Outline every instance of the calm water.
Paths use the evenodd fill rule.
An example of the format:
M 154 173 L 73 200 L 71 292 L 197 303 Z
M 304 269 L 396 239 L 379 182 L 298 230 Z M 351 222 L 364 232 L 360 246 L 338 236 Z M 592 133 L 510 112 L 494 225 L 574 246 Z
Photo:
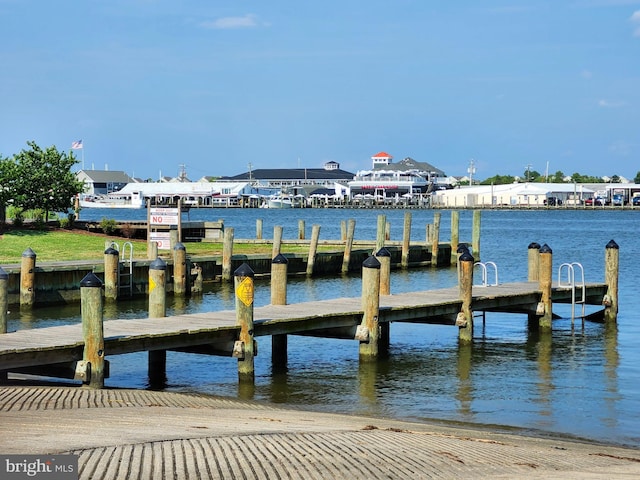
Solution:
M 533 241 L 551 246 L 554 254 L 554 278 L 561 262 L 582 262 L 587 282 L 604 280 L 604 246 L 613 238 L 620 246 L 620 310 L 617 329 L 591 323 L 571 325 L 570 307 L 557 305 L 553 310 L 564 317 L 554 322 L 553 337 L 529 334 L 525 315 L 487 314 L 485 324 L 477 317 L 473 346 L 458 347 L 456 327 L 392 324 L 390 358 L 373 365 L 359 365 L 357 342 L 290 336 L 288 372 L 273 374 L 270 363 L 270 338 L 259 338 L 255 388 L 238 387 L 236 363 L 234 359 L 168 353 L 168 390 L 240 397 L 322 411 L 360 414 L 414 420 L 437 420 L 501 426 L 580 437 L 640 447 L 640 334 L 637 291 L 640 268 L 634 247 L 640 235 L 640 211 L 560 211 L 487 211 L 482 213 L 481 259 L 497 263 L 501 282 L 526 280 L 527 246 Z M 256 218 L 262 219 L 264 236 L 269 237 L 274 225 L 284 226 L 284 238 L 295 238 L 299 219 L 305 219 L 308 237 L 313 224 L 321 225 L 320 238 L 340 238 L 340 220 L 356 219 L 356 239 L 374 239 L 378 215 L 383 213 L 391 224 L 391 239 L 401 240 L 404 211 L 389 210 L 318 210 L 204 209 L 189 212 L 190 220 L 223 219 L 226 227 L 234 227 L 236 238 L 254 238 Z M 356 276 L 325 279 L 292 279 L 288 289 L 288 303 L 302 301 L 360 295 L 360 279 Z M 455 285 L 454 269 L 424 269 L 392 273 L 391 292 L 402 292 Z M 146 354 L 111 357 L 112 367 L 108 386 L 146 388 Z M 215 284 L 199 299 L 176 300 L 167 314 L 234 309 L 233 291 L 227 286 Z M 30 318 L 14 312 L 10 318 L 10 329 L 44 326 L 53 322 L 78 322 L 79 306 L 34 310 Z M 105 312 L 105 318 L 146 317 L 147 305 L 144 300 L 123 304 Z M 143 211 L 82 211 L 81 219 L 146 219 Z M 426 223 L 432 223 L 434 211 L 412 211 L 412 239 L 424 240 Z M 461 211 L 460 216 L 460 240 L 471 240 L 471 212 Z M 256 306 L 269 304 L 268 284 L 256 282 Z M 442 240 L 449 239 L 450 212 L 442 211 Z

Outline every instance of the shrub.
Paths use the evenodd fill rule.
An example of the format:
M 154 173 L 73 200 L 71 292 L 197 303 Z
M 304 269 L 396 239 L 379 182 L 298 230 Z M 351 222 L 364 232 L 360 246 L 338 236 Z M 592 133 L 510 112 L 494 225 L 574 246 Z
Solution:
M 14 226 L 19 227 L 23 226 L 24 222 L 24 213 L 22 209 L 14 206 L 9 206 L 7 210 L 7 216 L 11 219 Z
M 126 223 L 124 224 L 123 224 L 120 230 L 121 231 L 121 235 L 126 238 L 133 238 L 135 234 L 135 230 L 131 224 L 130 223 Z
M 104 234 L 110 235 L 113 234 L 116 230 L 116 225 L 117 227 L 116 221 L 113 219 L 102 218 L 100 224 L 100 226 Z

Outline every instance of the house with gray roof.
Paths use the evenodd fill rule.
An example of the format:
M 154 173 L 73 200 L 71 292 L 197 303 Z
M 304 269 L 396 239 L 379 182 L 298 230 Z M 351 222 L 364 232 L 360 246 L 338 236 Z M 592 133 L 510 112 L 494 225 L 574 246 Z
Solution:
M 129 183 L 133 183 L 135 181 L 123 171 L 95 170 L 81 170 L 76 173 L 76 178 L 84 183 L 84 193 L 90 195 L 107 195 L 120 190 Z

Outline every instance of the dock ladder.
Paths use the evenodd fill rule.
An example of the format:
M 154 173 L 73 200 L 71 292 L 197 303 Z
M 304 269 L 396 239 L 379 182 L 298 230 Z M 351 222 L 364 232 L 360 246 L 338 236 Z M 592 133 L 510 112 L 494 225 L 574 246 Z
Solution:
M 133 244 L 130 242 L 123 243 L 122 248 L 115 242 L 111 242 L 110 246 L 119 252 L 119 263 L 118 286 L 119 293 L 121 293 L 123 290 L 127 292 L 129 296 L 133 296 Z
M 573 325 L 575 317 L 575 307 L 577 303 L 582 305 L 581 317 L 584 321 L 586 298 L 586 286 L 584 278 L 584 268 L 580 263 L 574 262 L 569 263 L 564 263 L 559 266 L 558 273 L 558 287 L 567 287 L 571 288 L 572 299 L 571 304 L 571 320 Z M 576 282 L 576 269 L 579 270 L 580 280 Z M 577 297 L 577 292 L 578 288 L 580 293 Z M 564 271 L 565 277 L 562 276 Z
M 487 262 L 476 262 L 473 267 L 480 267 L 482 272 L 482 284 L 477 286 L 484 286 L 482 287 L 493 286 L 498 286 L 498 270 L 497 266 L 494 262 L 491 261 Z M 492 267 L 494 271 L 494 283 L 489 284 L 488 279 L 488 267 Z

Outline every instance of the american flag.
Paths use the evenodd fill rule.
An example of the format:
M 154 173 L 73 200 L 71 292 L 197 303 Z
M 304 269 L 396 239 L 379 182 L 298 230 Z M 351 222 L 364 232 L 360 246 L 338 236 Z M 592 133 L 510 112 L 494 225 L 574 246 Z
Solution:
M 82 140 L 77 140 L 79 141 L 74 141 L 71 146 L 71 149 L 82 149 L 83 147 Z

